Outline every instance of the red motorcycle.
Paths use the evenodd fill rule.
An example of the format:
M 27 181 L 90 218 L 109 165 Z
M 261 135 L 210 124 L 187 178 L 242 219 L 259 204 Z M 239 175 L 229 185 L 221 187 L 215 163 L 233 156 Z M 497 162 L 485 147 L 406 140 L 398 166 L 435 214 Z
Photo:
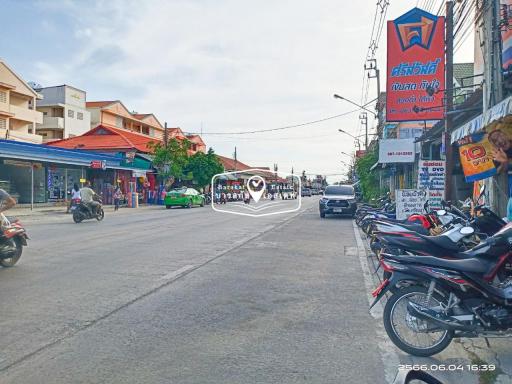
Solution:
M 10 221 L 0 212 L 0 218 L 1 222 L 0 229 L 0 266 L 5 267 L 11 267 L 15 265 L 21 257 L 23 248 L 23 246 L 27 246 L 27 241 L 28 237 L 25 229 L 19 221 L 18 219 Z

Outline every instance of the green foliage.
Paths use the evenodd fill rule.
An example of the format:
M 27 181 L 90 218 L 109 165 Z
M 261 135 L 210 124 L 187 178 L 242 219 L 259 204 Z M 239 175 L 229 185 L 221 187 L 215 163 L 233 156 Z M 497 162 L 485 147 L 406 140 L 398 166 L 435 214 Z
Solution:
M 211 178 L 216 174 L 223 172 L 223 168 L 212 148 L 210 148 L 206 154 L 202 152 L 197 152 L 189 158 L 185 170 L 187 174 L 199 187 L 203 188 L 211 182 Z
M 176 179 L 180 179 L 184 177 L 184 171 L 188 161 L 187 151 L 190 145 L 190 141 L 179 141 L 175 139 L 171 139 L 167 145 L 159 142 L 155 143 L 149 143 L 154 157 L 153 164 L 158 171 L 159 176 L 167 180 L 167 187 L 171 187 Z
M 371 150 L 361 157 L 356 160 L 355 168 L 358 176 L 360 180 L 360 185 L 364 200 L 369 201 L 373 198 L 378 198 L 381 192 L 379 185 L 379 179 L 376 171 L 370 169 L 378 160 L 378 154 L 377 150 Z

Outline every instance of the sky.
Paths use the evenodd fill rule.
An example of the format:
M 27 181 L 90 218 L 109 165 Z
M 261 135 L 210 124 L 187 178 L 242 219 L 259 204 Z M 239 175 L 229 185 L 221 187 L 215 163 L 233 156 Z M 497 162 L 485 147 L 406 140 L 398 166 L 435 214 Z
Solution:
M 342 1 L 338 0 L 140 0 L 44 0 L 36 1 L 0 0 L 3 17 L 3 32 L 0 36 L 0 55 L 23 79 L 47 86 L 68 84 L 86 91 L 88 101 L 121 100 L 128 109 L 141 113 L 154 113 L 160 121 L 188 132 L 202 132 L 204 141 L 220 155 L 231 157 L 236 147 L 239 160 L 252 166 L 278 166 L 279 171 L 331 175 L 330 181 L 340 180 L 350 159 L 340 152 L 352 153 L 356 148 L 353 138 L 338 132 L 340 128 L 356 135 L 361 130 L 357 111 L 338 118 L 296 128 L 263 133 L 239 135 L 233 133 L 282 127 L 318 120 L 352 111 L 355 107 L 332 97 L 335 92 L 357 102 L 361 102 L 363 67 L 368 48 L 377 0 Z M 390 0 L 386 19 L 395 19 L 419 3 L 437 10 L 443 1 Z M 381 72 L 381 89 L 385 89 L 386 31 L 379 42 L 376 56 Z M 455 55 L 455 62 L 473 62 L 473 43 L 471 37 Z M 369 87 L 368 101 L 376 97 L 376 82 L 372 80 Z M 369 115 L 370 133 L 377 123 Z

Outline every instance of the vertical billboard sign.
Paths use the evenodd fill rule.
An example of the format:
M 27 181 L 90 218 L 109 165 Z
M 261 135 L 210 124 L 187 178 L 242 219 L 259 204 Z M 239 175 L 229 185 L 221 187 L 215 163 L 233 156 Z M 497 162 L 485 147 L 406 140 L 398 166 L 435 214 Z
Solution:
M 395 20 L 388 21 L 387 28 L 387 83 L 386 120 L 391 121 L 438 120 L 444 117 L 443 95 L 445 88 L 445 68 L 444 17 L 438 17 L 418 8 L 415 8 Z

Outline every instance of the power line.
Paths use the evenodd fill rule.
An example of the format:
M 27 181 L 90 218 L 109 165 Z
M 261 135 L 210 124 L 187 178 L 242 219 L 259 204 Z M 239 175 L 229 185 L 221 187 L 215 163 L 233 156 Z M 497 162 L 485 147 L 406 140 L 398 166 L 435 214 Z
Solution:
M 340 114 L 320 119 L 303 123 L 275 128 L 259 130 L 248 131 L 232 132 L 203 132 L 203 135 L 234 135 L 253 134 L 263 132 L 268 132 L 296 128 L 314 124 L 338 118 L 360 111 L 360 108 L 358 108 L 353 110 Z M 186 134 L 199 134 L 199 132 L 186 132 Z

